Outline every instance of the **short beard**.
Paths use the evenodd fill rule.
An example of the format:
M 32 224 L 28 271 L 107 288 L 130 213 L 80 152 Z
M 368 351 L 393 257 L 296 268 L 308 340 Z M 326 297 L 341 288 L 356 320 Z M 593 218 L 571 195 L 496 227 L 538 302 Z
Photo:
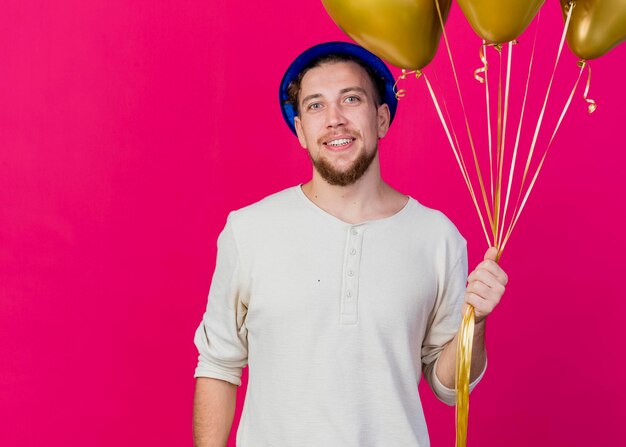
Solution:
M 313 159 L 309 150 L 309 155 L 316 170 L 323 179 L 331 185 L 340 186 L 347 186 L 353 184 L 363 176 L 370 166 L 377 154 L 377 146 L 374 151 L 370 154 L 365 151 L 363 151 L 350 167 L 345 171 L 338 171 L 326 160 L 322 158 Z

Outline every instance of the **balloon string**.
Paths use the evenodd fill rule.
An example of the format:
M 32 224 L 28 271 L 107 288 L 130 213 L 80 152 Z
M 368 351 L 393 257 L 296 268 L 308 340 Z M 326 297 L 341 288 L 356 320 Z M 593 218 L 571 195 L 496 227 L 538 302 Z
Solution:
M 487 81 L 480 73 L 486 73 L 488 67 L 488 63 L 487 59 L 485 55 L 485 50 L 486 42 L 484 39 L 482 44 L 479 50 L 479 57 L 484 65 L 474 71 L 474 76 L 476 80 L 483 84 Z
M 394 93 L 397 99 L 403 98 L 406 94 L 406 90 L 397 88 L 399 82 L 414 73 L 417 80 L 423 75 L 427 84 L 430 94 L 439 116 L 460 169 L 467 186 L 476 209 L 488 244 L 489 242 L 483 217 L 474 192 L 466 165 L 465 164 L 456 133 L 453 126 L 451 125 L 452 135 L 444 118 L 442 112 L 431 84 L 426 76 L 422 71 L 418 70 L 407 71 L 406 69 L 402 69 L 402 73 L 395 82 L 393 88 Z M 444 98 L 443 102 L 447 117 L 451 124 L 451 119 Z
M 548 152 L 552 144 L 556 134 L 560 127 L 565 115 L 569 108 L 580 80 L 586 64 L 580 64 L 580 70 L 577 78 L 564 107 L 560 115 L 556 126 L 552 134 L 546 149 L 542 157 L 538 167 L 533 177 L 529 187 L 525 194 L 524 198 L 519 211 L 518 211 L 506 236 L 503 243 L 502 250 L 503 250 L 515 226 L 531 192 L 541 169 Z
M 469 380 L 471 369 L 471 363 L 475 322 L 475 316 L 474 309 L 470 304 L 465 309 L 459 333 L 456 356 L 455 374 L 456 392 L 457 390 L 455 411 L 456 419 L 456 447 L 465 447 L 467 439 L 468 418 L 469 406 Z
M 480 82 L 485 84 L 485 94 L 487 117 L 487 123 L 488 145 L 490 169 L 490 195 L 492 202 L 494 197 L 493 186 L 493 171 L 492 142 L 491 123 L 490 100 L 488 78 L 488 61 L 486 55 L 486 41 L 484 40 L 479 52 L 480 59 L 483 63 L 483 67 L 475 71 L 475 78 Z M 480 77 L 478 73 L 484 73 L 484 77 Z
M 439 2 L 439 0 L 435 0 L 435 3 L 447 51 L 451 65 L 464 117 L 469 140 L 473 155 L 475 167 L 478 177 L 482 195 L 486 210 L 490 225 L 493 226 L 493 221 L 482 177 L 474 144 L 464 103 L 458 79 L 447 36 Z
M 469 409 L 469 372 L 471 365 L 471 350 L 473 339 L 473 330 L 468 340 L 461 346 L 457 346 L 456 381 L 456 447 L 466 447 L 468 413 Z M 484 203 L 490 225 L 493 227 L 493 220 L 482 177 L 475 148 L 472 137 L 461 91 L 445 28 L 440 6 L 438 0 L 435 0 L 435 3 L 447 51 L 451 65 L 464 116 L 466 128 L 472 152 Z M 464 335 L 468 335 L 469 327 L 473 328 L 474 316 L 473 307 L 468 304 L 466 313 L 467 317 L 462 323 L 461 330 Z M 486 230 L 482 221 L 482 215 L 479 210 L 477 202 L 475 202 L 488 243 L 490 245 Z
M 497 45 L 494 47 L 498 50 L 499 60 L 498 102 L 498 142 L 496 166 L 497 172 L 497 181 L 493 207 L 494 211 L 494 225 L 493 227 L 494 241 L 492 245 L 497 246 L 498 236 L 500 228 L 500 220 L 501 210 L 500 206 L 501 198 L 502 170 L 504 162 L 504 152 L 506 136 L 506 126 L 508 103 L 512 43 L 509 43 L 508 61 L 504 93 L 504 97 L 502 90 L 503 67 L 502 58 L 502 45 Z
M 583 95 L 584 99 L 588 104 L 588 113 L 590 114 L 594 112 L 597 108 L 597 103 L 592 99 L 588 98 L 589 88 L 590 90 L 591 74 L 591 68 L 589 64 L 584 60 L 578 61 L 578 66 L 582 68 L 587 67 L 588 71 L 588 77 L 585 90 Z
M 411 74 L 415 74 L 418 79 L 422 74 L 421 70 L 417 70 L 407 71 L 406 69 L 402 69 L 402 73 L 395 82 L 393 86 L 393 91 L 395 96 L 398 100 L 402 98 L 406 95 L 406 90 L 402 89 L 398 90 L 397 87 L 400 80 L 404 80 L 407 76 Z
M 516 162 L 520 139 L 528 93 L 534 58 L 541 15 L 541 10 L 538 11 L 536 22 L 532 48 L 524 94 L 516 138 L 509 175 L 509 179 L 507 188 L 504 211 L 505 218 L 507 214 L 510 195 L 515 169 Z M 503 232 L 501 232 L 497 246 L 502 247 L 502 238 Z M 505 224 L 503 219 L 503 229 Z M 511 215 L 511 222 L 513 218 Z
M 513 212 L 514 217 L 506 232 L 505 241 L 508 240 L 514 224 L 519 216 L 522 208 L 518 209 L 524 188 L 526 179 L 528 175 L 530 165 L 538 137 L 539 131 L 541 127 L 551 89 L 564 44 L 568 28 L 570 23 L 572 12 L 575 6 L 575 2 L 568 2 L 567 15 L 555 62 L 541 111 L 537 121 L 533 138 L 525 167 L 515 208 Z
M 472 184 L 469 177 L 469 174 L 460 154 L 460 148 L 456 145 L 443 115 L 442 111 L 431 84 L 427 77 L 424 73 L 423 76 L 432 99 L 438 115 L 456 159 L 458 165 L 460 169 L 471 196 L 481 223 L 482 228 L 488 244 L 490 243 L 485 224 Z
M 497 134 L 496 163 L 496 175 L 499 170 L 501 163 L 502 135 L 502 76 L 503 78 L 502 69 L 502 46 L 499 44 L 494 46 L 498 53 L 499 60 L 497 106 L 498 106 L 497 125 Z M 497 204 L 499 203 L 499 191 L 496 183 L 496 187 L 493 205 L 494 213 L 494 220 L 492 229 L 494 236 L 494 240 L 496 239 L 497 231 L 497 222 L 499 211 Z
M 454 125 L 453 121 L 449 112 L 445 98 L 445 95 L 441 93 L 440 95 L 442 104 L 446 115 L 447 121 L 450 125 L 451 132 L 455 142 L 458 150 L 458 154 L 466 174 L 471 185 L 473 186 L 470 178 L 468 169 L 463 156 L 463 153 L 460 148 L 461 148 Z M 437 73 L 434 69 L 433 71 L 438 87 L 440 85 L 438 78 Z
M 548 86 L 545 98 L 543 104 L 536 126 L 530 150 L 525 169 L 521 188 L 523 188 L 532 156 L 534 151 L 545 112 L 550 94 L 556 71 L 564 45 L 566 34 L 569 27 L 572 12 L 575 6 L 575 2 L 569 2 L 570 6 L 567 11 L 567 16 L 558 51 L 556 59 Z
M 500 159 L 497 184 L 496 195 L 495 213 L 497 217 L 496 224 L 496 228 L 493 245 L 498 248 L 502 233 L 501 216 L 502 206 L 501 208 L 502 192 L 502 173 L 504 162 L 505 147 L 506 137 L 506 133 L 508 118 L 509 98 L 512 60 L 513 47 L 518 41 L 511 41 L 508 44 L 507 68 L 506 75 L 504 101 L 500 154 Z M 502 219 L 504 219 L 504 215 L 502 215 Z

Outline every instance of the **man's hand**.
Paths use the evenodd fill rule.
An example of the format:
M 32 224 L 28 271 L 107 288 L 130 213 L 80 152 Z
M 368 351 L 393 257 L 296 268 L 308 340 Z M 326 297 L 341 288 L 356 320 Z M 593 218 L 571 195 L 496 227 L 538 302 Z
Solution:
M 475 323 L 479 323 L 485 319 L 494 309 L 498 304 L 505 291 L 505 287 L 508 282 L 508 276 L 495 261 L 497 254 L 497 249 L 491 246 L 486 253 L 484 259 L 469 276 L 465 296 L 465 303 L 463 307 L 463 314 L 468 304 L 471 304 L 475 310 Z

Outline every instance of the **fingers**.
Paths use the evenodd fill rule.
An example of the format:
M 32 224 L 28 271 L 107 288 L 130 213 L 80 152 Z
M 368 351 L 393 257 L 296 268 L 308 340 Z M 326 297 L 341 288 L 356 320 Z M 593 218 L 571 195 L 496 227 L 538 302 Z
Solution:
M 485 254 L 484 259 L 469 276 L 464 299 L 464 308 L 468 305 L 472 305 L 475 310 L 476 321 L 482 320 L 491 313 L 500 301 L 505 291 L 505 287 L 508 282 L 508 276 L 496 261 L 498 250 L 494 247 L 490 247 Z
M 508 283 L 508 275 L 504 271 L 495 261 L 491 260 L 485 260 L 478 264 L 476 268 L 472 274 L 477 271 L 485 270 L 495 277 L 499 283 L 506 286 Z
M 498 252 L 498 249 L 495 247 L 490 247 L 486 252 L 484 258 L 486 260 L 496 261 Z
M 485 299 L 474 293 L 466 292 L 465 295 L 465 303 L 470 304 L 474 307 L 476 317 L 483 317 L 489 315 L 494 309 L 497 303 L 492 302 Z
M 477 270 L 471 274 L 474 278 L 481 277 L 487 278 L 486 281 L 493 285 L 491 286 L 480 280 L 474 280 L 468 283 L 464 298 L 465 303 L 473 306 L 475 310 L 476 323 L 487 317 L 495 308 L 499 303 L 505 291 L 505 286 L 499 282 L 493 275 L 485 270 Z
M 468 283 L 481 282 L 490 287 L 496 287 L 502 285 L 502 281 L 488 270 L 478 268 L 472 272 L 468 278 Z
M 493 301 L 497 304 L 504 293 L 505 287 L 497 281 L 493 281 L 493 285 L 489 285 L 481 281 L 477 280 L 478 281 L 473 281 L 468 284 L 466 291 L 473 293 L 480 297 L 488 300 Z

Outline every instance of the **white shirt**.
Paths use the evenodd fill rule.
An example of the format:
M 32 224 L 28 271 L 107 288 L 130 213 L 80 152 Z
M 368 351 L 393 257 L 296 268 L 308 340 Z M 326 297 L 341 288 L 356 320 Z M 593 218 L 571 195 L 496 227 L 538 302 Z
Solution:
M 466 240 L 441 212 L 425 207 L 411 197 L 403 209 L 389 217 L 356 224 L 345 223 L 313 204 L 298 185 L 270 196 L 257 203 L 231 213 L 218 240 L 217 262 L 209 294 L 207 309 L 194 338 L 200 355 L 195 377 L 212 377 L 240 385 L 241 369 L 249 365 L 248 387 L 237 437 L 238 447 L 429 447 L 429 437 L 417 388 L 423 373 L 438 399 L 453 406 L 456 392 L 443 386 L 434 373 L 439 354 L 458 331 L 467 276 Z M 481 380 L 484 372 L 470 386 L 470 390 Z

